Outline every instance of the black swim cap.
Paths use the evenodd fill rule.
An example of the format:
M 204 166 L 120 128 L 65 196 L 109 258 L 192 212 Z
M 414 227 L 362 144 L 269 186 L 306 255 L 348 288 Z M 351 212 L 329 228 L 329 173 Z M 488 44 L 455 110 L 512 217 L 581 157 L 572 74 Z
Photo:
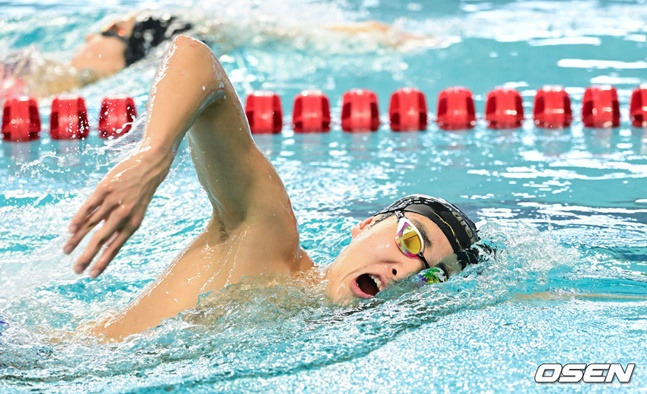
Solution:
M 132 33 L 128 39 L 127 46 L 124 54 L 126 65 L 128 66 L 140 60 L 146 56 L 152 48 L 156 47 L 161 43 L 172 38 L 176 34 L 186 31 L 192 28 L 191 23 L 181 21 L 175 17 L 170 15 L 166 15 L 159 17 L 147 15 L 139 16 L 134 25 Z
M 453 204 L 441 198 L 433 197 L 420 194 L 415 194 L 401 198 L 378 213 L 378 215 L 392 213 L 396 211 L 411 212 L 420 214 L 428 218 L 437 225 L 448 239 L 459 262 L 464 269 L 467 264 L 473 264 L 478 262 L 478 250 L 471 246 L 480 239 L 477 233 L 477 229 L 473 221 L 468 218 L 466 214 Z

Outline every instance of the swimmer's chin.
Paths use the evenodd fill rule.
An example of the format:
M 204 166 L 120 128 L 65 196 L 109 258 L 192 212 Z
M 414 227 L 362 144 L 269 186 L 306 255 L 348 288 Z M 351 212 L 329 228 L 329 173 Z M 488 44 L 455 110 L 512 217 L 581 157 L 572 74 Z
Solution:
M 332 302 L 341 306 L 346 306 L 355 302 L 360 299 L 354 295 L 348 285 L 341 285 L 335 288 L 332 287 L 329 282 L 326 285 L 326 294 Z

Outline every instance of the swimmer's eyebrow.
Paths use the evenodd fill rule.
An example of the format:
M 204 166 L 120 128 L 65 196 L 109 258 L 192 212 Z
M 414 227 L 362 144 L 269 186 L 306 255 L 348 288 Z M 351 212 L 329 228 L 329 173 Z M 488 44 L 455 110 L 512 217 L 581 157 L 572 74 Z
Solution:
M 417 220 L 417 219 L 413 218 L 409 219 L 412 221 L 421 234 L 423 238 L 423 241 L 425 245 L 425 251 L 430 250 L 433 246 L 426 232 L 426 230 L 422 223 Z

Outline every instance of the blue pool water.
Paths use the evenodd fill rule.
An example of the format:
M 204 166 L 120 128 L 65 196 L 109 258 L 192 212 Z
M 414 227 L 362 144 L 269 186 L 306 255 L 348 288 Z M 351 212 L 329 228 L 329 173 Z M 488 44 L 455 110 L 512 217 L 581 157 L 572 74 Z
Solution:
M 225 33 L 206 33 L 241 96 L 260 88 L 281 94 L 288 124 L 292 98 L 304 88 L 320 88 L 330 96 L 335 123 L 329 135 L 295 135 L 287 125 L 281 135 L 254 137 L 284 180 L 299 220 L 303 245 L 319 265 L 326 267 L 349 241 L 353 224 L 406 193 L 426 193 L 450 199 L 482 223 L 481 236 L 500 248 L 497 257 L 442 284 L 412 291 L 406 285 L 383 292 L 376 299 L 345 307 L 331 305 L 320 288 L 305 290 L 294 283 L 262 289 L 251 280 L 225 288 L 219 296 L 150 332 L 110 346 L 85 339 L 52 340 L 103 314 L 120 310 L 139 294 L 206 225 L 211 207 L 196 178 L 186 145 L 182 146 L 170 174 L 154 198 L 142 227 L 98 281 L 71 273 L 73 258 L 61 252 L 69 219 L 110 167 L 131 148 L 142 128 L 136 128 L 124 139 L 106 143 L 95 135 L 80 143 L 51 141 L 46 126 L 38 142 L 0 145 L 0 322 L 0 371 L 0 391 L 147 391 L 405 391 L 607 391 L 620 385 L 537 385 L 532 379 L 539 363 L 612 362 L 637 364 L 633 380 L 622 388 L 633 392 L 647 388 L 645 340 L 647 336 L 647 130 L 628 126 L 628 101 L 632 90 L 647 79 L 647 7 L 644 1 L 465 1 L 395 2 L 369 0 L 326 2 L 217 2 L 209 7 L 189 0 L 180 11 L 196 22 L 221 26 Z M 370 88 L 379 95 L 381 114 L 386 112 L 389 95 L 400 86 L 415 86 L 425 92 L 432 113 L 440 89 L 460 84 L 473 90 L 480 115 L 487 91 L 502 84 L 520 90 L 528 115 L 535 91 L 545 84 L 561 84 L 572 95 L 574 112 L 579 114 L 584 87 L 602 82 L 616 85 L 621 101 L 622 125 L 614 129 L 585 129 L 578 119 L 566 130 L 538 130 L 528 121 L 518 130 L 490 131 L 481 120 L 473 131 L 447 133 L 432 124 L 425 133 L 392 133 L 386 123 L 374 134 L 342 134 L 338 121 L 341 95 L 350 88 Z M 0 51 L 16 50 L 32 44 L 52 58 L 69 58 L 80 39 L 111 16 L 126 11 L 126 3 L 57 5 L 49 2 L 0 2 Z M 436 37 L 438 46 L 405 51 L 384 48 L 365 38 L 355 42 L 322 32 L 321 23 L 378 19 L 412 32 Z M 159 53 L 127 70 L 81 90 L 95 126 L 102 96 L 112 93 L 130 93 L 143 112 Z M 267 25 L 288 30 L 281 38 L 259 39 Z M 43 124 L 47 126 L 50 100 L 40 100 Z

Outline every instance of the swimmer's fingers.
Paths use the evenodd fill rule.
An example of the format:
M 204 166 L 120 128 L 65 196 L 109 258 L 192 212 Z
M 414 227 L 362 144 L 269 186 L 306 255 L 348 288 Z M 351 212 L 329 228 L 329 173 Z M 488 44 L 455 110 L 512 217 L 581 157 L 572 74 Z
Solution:
M 91 214 L 103 203 L 104 197 L 104 193 L 100 193 L 96 190 L 86 201 L 78 211 L 72 219 L 69 226 L 69 230 L 71 233 L 75 233 L 83 222 Z
M 68 240 L 64 246 L 63 251 L 68 254 L 72 252 L 86 235 L 98 224 L 103 220 L 115 209 L 118 204 L 105 201 L 103 204 L 78 224 L 76 230 Z
M 95 278 L 102 274 L 106 267 L 111 262 L 134 231 L 129 231 L 125 228 L 124 230 L 116 232 L 109 242 L 107 246 L 98 261 L 95 263 L 90 272 L 91 277 Z
M 78 274 L 82 273 L 92 261 L 104 244 L 113 237 L 115 233 L 122 230 L 129 221 L 131 215 L 124 205 L 122 205 L 113 210 L 103 225 L 93 236 L 88 245 L 82 254 L 78 259 L 74 267 L 75 272 Z M 133 231 L 127 236 L 130 236 Z M 108 261 L 106 265 L 110 262 Z

